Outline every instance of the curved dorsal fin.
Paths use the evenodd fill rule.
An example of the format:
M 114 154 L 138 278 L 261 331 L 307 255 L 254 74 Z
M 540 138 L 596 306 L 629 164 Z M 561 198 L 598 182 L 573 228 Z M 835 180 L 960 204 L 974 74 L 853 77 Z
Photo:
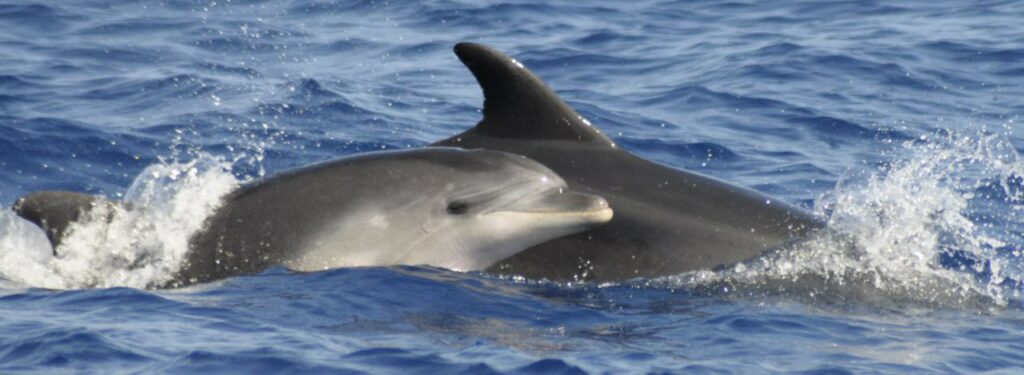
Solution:
M 454 48 L 455 53 L 473 74 L 483 90 L 484 97 L 483 118 L 470 132 L 497 138 L 566 140 L 599 143 L 614 147 L 613 142 L 585 120 L 521 63 L 500 52 L 484 45 L 466 42 L 457 44 Z

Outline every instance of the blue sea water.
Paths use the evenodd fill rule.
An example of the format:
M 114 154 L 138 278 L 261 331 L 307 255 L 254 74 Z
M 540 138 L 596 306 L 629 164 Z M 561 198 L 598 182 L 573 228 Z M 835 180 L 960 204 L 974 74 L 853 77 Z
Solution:
M 949 2 L 559 1 L 185 1 L 86 0 L 67 2 L 9 0 L 0 4 L 0 203 L 7 206 L 24 193 L 51 188 L 82 191 L 135 201 L 152 208 L 145 213 L 86 225 L 54 259 L 41 234 L 6 211 L 0 218 L 0 372 L 343 373 L 701 373 L 1024 372 L 1024 161 L 1018 157 L 1024 149 L 1024 3 L 1012 1 Z M 609 284 L 559 283 L 419 267 L 362 268 L 303 274 L 278 270 L 177 290 L 140 290 L 149 281 L 167 276 L 184 249 L 182 244 L 224 193 L 239 183 L 315 162 L 366 151 L 418 147 L 464 130 L 479 120 L 482 97 L 472 77 L 450 51 L 459 40 L 486 43 L 516 56 L 622 147 L 649 159 L 750 187 L 813 211 L 829 222 L 828 229 L 781 257 L 736 268 Z

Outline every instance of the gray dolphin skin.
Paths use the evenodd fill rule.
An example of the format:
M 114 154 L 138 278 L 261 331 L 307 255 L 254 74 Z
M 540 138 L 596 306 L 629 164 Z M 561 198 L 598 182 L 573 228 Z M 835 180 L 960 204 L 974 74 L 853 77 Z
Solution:
M 498 151 L 445 148 L 426 148 L 414 150 L 370 153 L 331 161 L 292 171 L 238 189 L 224 198 L 224 202 L 205 223 L 203 229 L 191 237 L 185 263 L 172 281 L 156 287 L 178 287 L 239 275 L 257 273 L 277 264 L 301 272 L 352 266 L 428 265 L 464 271 L 481 270 L 524 249 L 557 237 L 579 232 L 610 221 L 613 212 L 603 198 L 570 190 L 563 179 L 546 167 L 523 156 Z M 81 193 L 50 191 L 29 194 L 14 203 L 16 213 L 43 228 L 57 252 L 62 239 L 80 217 L 98 204 L 121 204 Z
M 615 281 L 639 277 L 652 277 L 719 267 L 757 256 L 764 251 L 806 234 L 824 224 L 808 213 L 757 192 L 692 172 L 667 167 L 641 158 L 621 149 L 572 109 L 539 79 L 519 62 L 487 46 L 471 43 L 459 43 L 454 49 L 457 56 L 468 68 L 481 86 L 484 95 L 483 118 L 473 129 L 434 144 L 440 146 L 500 150 L 527 156 L 544 164 L 566 179 L 571 189 L 604 197 L 615 211 L 615 217 L 606 225 L 537 245 L 495 265 L 490 272 L 556 280 Z

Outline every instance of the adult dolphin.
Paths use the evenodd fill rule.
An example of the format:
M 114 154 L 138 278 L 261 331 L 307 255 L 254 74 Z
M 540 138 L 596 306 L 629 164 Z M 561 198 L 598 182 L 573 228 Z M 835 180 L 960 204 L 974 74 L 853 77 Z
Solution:
M 189 250 L 181 270 L 161 287 L 176 287 L 239 275 L 257 273 L 276 264 L 296 271 L 311 271 L 350 266 L 428 265 L 466 271 L 481 270 L 534 244 L 609 222 L 613 213 L 603 198 L 568 190 L 565 181 L 548 168 L 521 155 L 485 150 L 468 151 L 454 148 L 427 148 L 414 150 L 357 155 L 292 171 L 238 189 L 225 197 L 224 202 L 189 241 Z M 51 191 L 28 194 L 14 204 L 16 213 L 43 228 L 57 252 L 62 241 L 83 217 L 101 218 L 117 210 L 93 211 L 98 207 L 110 208 L 120 204 L 81 193 Z
M 714 268 L 747 259 L 822 226 L 821 222 L 808 213 L 754 191 L 692 172 L 670 168 L 641 158 L 621 149 L 572 109 L 522 64 L 496 50 L 480 44 L 460 43 L 453 48 L 457 56 L 470 70 L 482 88 L 484 97 L 483 118 L 474 128 L 434 145 L 500 150 L 525 155 L 544 164 L 565 178 L 569 188 L 605 197 L 615 211 L 615 217 L 609 224 L 580 233 L 542 243 L 497 264 L 489 271 L 560 280 L 610 281 L 675 274 L 693 270 Z

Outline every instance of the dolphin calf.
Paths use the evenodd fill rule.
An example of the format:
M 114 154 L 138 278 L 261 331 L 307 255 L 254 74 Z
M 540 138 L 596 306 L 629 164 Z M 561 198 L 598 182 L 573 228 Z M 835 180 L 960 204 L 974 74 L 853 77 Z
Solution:
M 568 188 L 604 197 L 615 211 L 615 217 L 606 225 L 539 244 L 492 267 L 491 272 L 561 280 L 609 281 L 677 274 L 688 271 L 713 268 L 755 257 L 763 251 L 804 235 L 824 224 L 808 213 L 757 192 L 693 172 L 671 168 L 638 157 L 620 148 L 571 108 L 521 63 L 487 46 L 471 43 L 459 43 L 453 50 L 475 77 L 484 92 L 483 118 L 473 129 L 438 142 L 436 146 L 499 150 L 527 156 L 544 164 L 566 179 Z
M 276 264 L 297 271 L 311 271 L 350 266 L 428 265 L 464 271 L 481 270 L 524 249 L 559 236 L 579 232 L 610 221 L 613 212 L 603 198 L 570 190 L 563 179 L 546 167 L 523 156 L 498 151 L 445 148 L 426 148 L 404 151 L 363 154 L 327 162 L 289 172 L 240 188 L 228 195 L 218 209 L 190 239 L 188 253 L 180 271 L 162 287 L 177 287 L 239 275 L 257 273 Z M 80 217 L 99 205 L 121 204 L 81 193 L 48 191 L 29 194 L 13 204 L 16 213 L 43 228 L 55 249 Z

